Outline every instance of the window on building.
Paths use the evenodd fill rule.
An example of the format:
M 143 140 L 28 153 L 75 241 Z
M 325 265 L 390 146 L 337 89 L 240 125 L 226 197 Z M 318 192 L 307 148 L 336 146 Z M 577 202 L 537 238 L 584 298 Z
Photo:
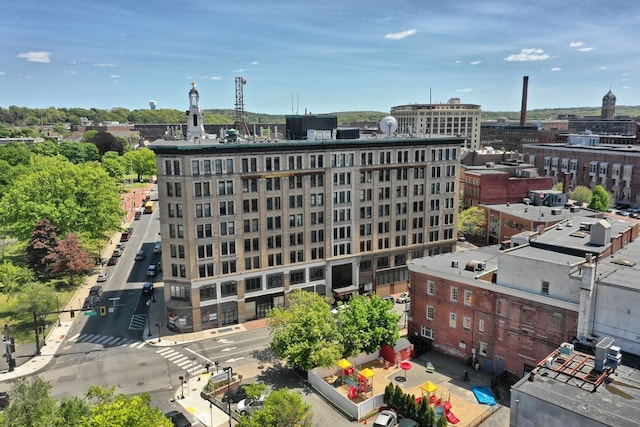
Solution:
M 221 285 L 221 297 L 233 296 L 237 295 L 237 283 L 234 281 L 230 281 L 226 282 L 222 282 Z
M 427 283 L 427 295 L 432 296 L 434 295 L 435 291 L 435 282 L 431 280 L 428 280 Z
M 304 283 L 305 281 L 305 270 L 295 270 L 290 272 L 290 284 L 295 284 Z
M 205 285 L 201 287 L 200 287 L 199 291 L 201 300 L 215 299 L 216 297 L 216 285 Z
M 450 300 L 453 302 L 458 302 L 458 288 L 456 287 L 451 287 L 450 290 Z
M 425 326 L 421 326 L 421 331 L 420 333 L 422 337 L 433 340 L 434 338 L 434 331 L 432 328 L 428 328 Z
M 464 301 L 465 305 L 472 305 L 472 291 L 468 290 L 465 290 L 464 293 Z
M 277 273 L 275 274 L 267 275 L 266 280 L 267 278 L 267 287 L 268 289 L 279 288 L 284 286 L 284 277 L 283 273 Z
M 547 281 L 542 281 L 541 290 L 541 294 L 544 295 L 549 295 L 549 282 Z
M 463 329 L 469 331 L 471 328 L 471 318 L 469 317 L 463 316 Z
M 430 321 L 434 320 L 434 307 L 432 306 L 427 305 L 426 308 L 426 319 Z
M 245 279 L 245 292 L 248 293 L 259 291 L 260 291 L 262 287 L 261 282 L 261 278 L 259 275 L 258 277 L 254 277 Z

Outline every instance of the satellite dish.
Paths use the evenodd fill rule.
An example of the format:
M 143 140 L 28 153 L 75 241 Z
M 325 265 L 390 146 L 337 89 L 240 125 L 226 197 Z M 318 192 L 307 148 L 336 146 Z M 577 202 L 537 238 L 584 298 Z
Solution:
M 390 116 L 386 116 L 379 122 L 379 127 L 382 132 L 388 136 L 390 136 L 396 132 L 398 126 L 397 121 L 394 117 Z

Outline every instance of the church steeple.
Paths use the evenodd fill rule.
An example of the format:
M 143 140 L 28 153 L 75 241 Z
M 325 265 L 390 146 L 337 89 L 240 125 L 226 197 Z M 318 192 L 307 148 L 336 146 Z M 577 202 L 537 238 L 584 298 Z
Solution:
M 187 130 L 187 140 L 191 140 L 205 137 L 205 133 L 203 121 L 203 114 L 199 106 L 199 94 L 195 87 L 196 87 L 196 82 L 191 82 L 192 88 L 189 92 L 189 109 L 187 112 L 188 117 Z
M 606 93 L 602 100 L 601 119 L 615 119 L 615 112 L 616 96 L 612 93 L 611 89 Z

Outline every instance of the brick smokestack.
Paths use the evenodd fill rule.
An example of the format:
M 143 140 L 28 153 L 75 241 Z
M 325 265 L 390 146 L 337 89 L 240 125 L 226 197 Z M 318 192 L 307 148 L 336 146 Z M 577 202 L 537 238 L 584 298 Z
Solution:
M 571 190 L 570 188 L 571 178 L 571 174 L 567 172 L 563 172 L 563 192 L 567 197 L 567 202 L 569 199 L 569 194 Z
M 520 118 L 520 126 L 525 126 L 526 122 L 527 104 L 528 81 L 528 76 L 524 76 L 523 79 L 522 96 Z

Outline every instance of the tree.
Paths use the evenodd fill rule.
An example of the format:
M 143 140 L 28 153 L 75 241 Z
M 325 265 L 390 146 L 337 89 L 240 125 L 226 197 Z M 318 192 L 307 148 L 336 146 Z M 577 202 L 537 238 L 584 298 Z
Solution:
M 83 142 L 89 143 L 93 143 L 96 135 L 98 134 L 98 131 L 96 130 L 88 130 L 84 133 L 83 138 Z
M 86 162 L 99 160 L 100 156 L 97 146 L 92 143 L 84 142 L 76 142 L 64 141 L 59 146 L 59 153 L 65 157 L 71 162 L 77 164 L 86 163 Z
M 121 182 L 123 178 L 125 171 L 124 159 L 114 151 L 108 151 L 103 154 L 101 162 L 104 169 L 114 180 Z
M 596 210 L 601 212 L 605 212 L 609 209 L 610 203 L 609 195 L 606 189 L 600 185 L 596 185 L 593 191 L 593 195 L 589 204 L 588 208 Z
M 11 142 L 7 144 L 0 146 L 0 159 L 7 161 L 10 165 L 15 166 L 20 164 L 25 165 L 29 165 L 31 156 L 31 151 L 24 142 Z
M 486 219 L 484 210 L 477 206 L 473 206 L 461 212 L 458 219 L 458 232 L 465 235 L 479 236 L 481 230 L 486 224 Z
M 393 346 L 399 337 L 398 323 L 401 316 L 391 309 L 393 303 L 382 299 L 376 295 L 369 297 L 361 295 L 351 297 L 348 308 L 338 311 L 338 328 L 345 351 L 342 357 L 356 356 L 363 351 L 369 354 L 379 350 L 385 344 Z
M 313 423 L 312 419 L 313 415 L 310 411 L 311 408 L 309 404 L 305 403 L 299 393 L 293 392 L 285 388 L 281 388 L 270 393 L 265 399 L 262 408 L 252 413 L 250 418 L 245 416 L 241 417 L 236 425 L 239 427 L 311 427 Z
M 137 180 L 140 181 L 143 176 L 150 177 L 154 176 L 156 173 L 156 161 L 154 152 L 147 148 L 140 148 L 133 151 L 129 151 L 124 154 L 124 158 L 125 170 L 132 169 L 137 175 Z
M 257 399 L 262 395 L 264 394 L 267 389 L 267 385 L 263 383 L 252 383 L 248 384 L 245 384 L 244 387 L 246 391 L 247 397 L 250 399 Z
M 563 186 L 564 186 L 563 182 L 557 182 L 557 183 L 553 185 L 552 189 L 556 191 L 563 191 Z
M 9 190 L 5 193 L 0 202 L 0 211 L 12 235 L 24 240 L 29 239 L 32 231 L 39 220 L 47 218 L 56 229 L 59 234 L 63 236 L 72 231 L 78 233 L 82 239 L 104 239 L 105 232 L 119 229 L 122 217 L 121 201 L 115 183 L 97 163 L 74 165 L 58 158 L 49 158 L 43 157 L 38 159 L 40 163 L 33 166 L 33 171 L 18 176 Z
M 279 357 L 287 359 L 288 363 L 303 370 L 308 370 L 317 366 L 329 367 L 341 358 L 344 350 L 339 341 L 340 336 L 337 329 L 336 321 L 331 312 L 327 298 L 315 293 L 303 291 L 294 291 L 289 294 L 289 308 L 277 307 L 268 312 L 268 323 L 273 337 L 269 348 Z
M 10 393 L 11 403 L 3 412 L 0 421 L 0 426 L 5 427 L 31 427 L 54 426 L 58 417 L 58 413 L 56 401 L 50 396 L 51 384 L 39 376 L 34 376 L 29 378 L 25 377 L 17 378 L 12 384 Z
M 586 186 L 576 186 L 574 190 L 569 193 L 569 198 L 576 201 L 589 204 L 593 195 L 592 191 Z
M 35 273 L 43 275 L 48 274 L 55 260 L 54 257 L 58 243 L 57 235 L 55 228 L 48 219 L 42 219 L 37 222 L 31 236 L 31 238 L 27 246 L 26 251 L 27 264 Z
M 34 281 L 34 276 L 32 271 L 19 265 L 16 265 L 9 261 L 4 261 L 0 266 L 0 288 L 2 292 L 8 295 L 12 295 L 19 294 L 24 286 Z
M 65 398 L 59 403 L 59 427 L 80 427 L 82 419 L 90 415 L 90 408 L 88 404 L 83 398 L 73 396 L 75 397 Z
M 86 396 L 92 403 L 89 415 L 83 418 L 81 425 L 87 427 L 171 427 L 172 423 L 159 409 L 151 407 L 151 396 L 147 393 L 132 396 L 114 395 L 114 387 L 107 389 L 97 386 L 92 386 L 87 392 Z
M 56 296 L 55 291 L 52 285 L 36 282 L 32 282 L 26 284 L 21 287 L 20 293 L 17 294 L 18 311 L 29 313 L 34 311 L 41 312 L 49 312 L 56 309 Z
M 124 151 L 122 142 L 118 141 L 117 138 L 110 133 L 106 132 L 98 132 L 94 137 L 93 142 L 96 146 L 101 156 L 108 151 L 112 151 L 116 152 L 120 155 L 122 155 Z
M 77 234 L 73 233 L 69 233 L 65 238 L 59 241 L 56 249 L 52 271 L 55 275 L 69 275 L 69 284 L 74 285 L 74 277 L 89 270 L 93 265 L 93 260 L 89 252 L 83 249 Z
M 59 149 L 58 144 L 50 140 L 45 140 L 45 141 L 32 145 L 31 148 L 32 153 L 45 156 L 52 157 L 59 153 Z

